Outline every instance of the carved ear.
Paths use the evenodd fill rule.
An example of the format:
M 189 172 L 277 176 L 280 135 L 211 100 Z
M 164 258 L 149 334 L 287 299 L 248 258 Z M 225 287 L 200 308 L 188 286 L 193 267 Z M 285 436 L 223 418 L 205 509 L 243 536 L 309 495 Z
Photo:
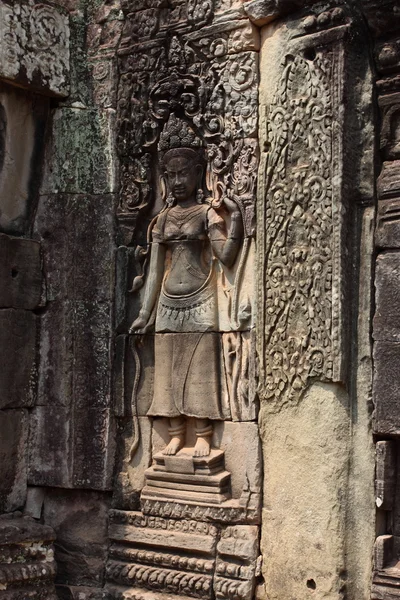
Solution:
M 168 193 L 167 184 L 167 174 L 168 173 L 164 172 L 160 179 L 161 187 L 161 192 L 162 200 L 165 201 L 167 197 Z

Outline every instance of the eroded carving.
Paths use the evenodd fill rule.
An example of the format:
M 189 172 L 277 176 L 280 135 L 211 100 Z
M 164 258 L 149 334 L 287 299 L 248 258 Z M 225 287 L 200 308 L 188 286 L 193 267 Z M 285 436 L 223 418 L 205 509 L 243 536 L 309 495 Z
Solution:
M 216 200 L 205 198 L 202 184 L 204 161 L 201 151 L 201 141 L 185 123 L 170 117 L 165 133 L 161 136 L 159 144 L 165 176 L 166 205 L 152 223 L 149 237 L 151 242 L 149 271 L 143 303 L 139 316 L 131 327 L 131 332 L 145 332 L 154 318 L 156 332 L 162 334 L 155 337 L 155 384 L 153 401 L 147 415 L 169 417 L 171 441 L 165 449 L 164 454 L 175 454 L 185 445 L 185 417 L 195 417 L 197 439 L 193 456 L 209 455 L 212 431 L 211 420 L 224 419 L 220 398 L 220 347 L 215 264 L 218 260 L 224 268 L 231 268 L 237 257 L 243 233 L 241 213 L 236 203 L 227 196 Z
M 335 204 L 332 182 L 336 162 L 333 142 L 332 99 L 330 85 L 332 61 L 316 52 L 309 61 L 300 55 L 287 57 L 284 74 L 266 115 L 268 152 L 266 162 L 265 177 L 267 204 L 265 239 L 264 285 L 266 289 L 265 332 L 265 372 L 267 385 L 266 398 L 297 398 L 312 377 L 328 381 L 338 374 L 337 357 L 339 350 L 338 315 L 339 307 L 336 271 L 340 254 L 339 222 L 340 216 Z
M 53 94 L 64 96 L 68 94 L 69 66 L 69 40 L 68 17 L 62 12 L 54 7 L 43 3 L 35 4 L 31 2 L 13 3 L 3 0 L 0 4 L 0 28 L 1 38 L 4 42 L 0 59 L 0 72 L 3 77 L 17 82 L 46 90 Z

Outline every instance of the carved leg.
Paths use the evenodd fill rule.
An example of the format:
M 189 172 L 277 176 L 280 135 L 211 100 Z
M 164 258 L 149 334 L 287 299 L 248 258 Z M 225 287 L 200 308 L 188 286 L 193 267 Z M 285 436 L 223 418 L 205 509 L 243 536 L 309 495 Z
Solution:
M 170 418 L 170 426 L 168 430 L 169 434 L 171 438 L 169 443 L 163 451 L 163 454 L 170 455 L 174 455 L 184 446 L 186 434 L 186 424 L 185 419 L 182 415 L 182 417 Z
M 211 439 L 213 431 L 213 427 L 208 419 L 196 419 L 196 426 L 195 426 L 197 441 L 193 452 L 193 456 L 207 456 L 210 454 L 211 444 Z

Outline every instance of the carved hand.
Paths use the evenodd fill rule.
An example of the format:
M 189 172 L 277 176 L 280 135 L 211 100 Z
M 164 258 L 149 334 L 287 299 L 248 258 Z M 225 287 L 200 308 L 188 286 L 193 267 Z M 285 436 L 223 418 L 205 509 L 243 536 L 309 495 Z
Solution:
M 237 205 L 234 201 L 227 197 L 224 198 L 223 206 L 225 207 L 229 214 L 240 213 L 240 211 Z
M 132 324 L 129 330 L 129 333 L 135 333 L 139 332 L 143 333 L 147 330 L 148 322 L 148 316 L 144 314 L 140 314 Z

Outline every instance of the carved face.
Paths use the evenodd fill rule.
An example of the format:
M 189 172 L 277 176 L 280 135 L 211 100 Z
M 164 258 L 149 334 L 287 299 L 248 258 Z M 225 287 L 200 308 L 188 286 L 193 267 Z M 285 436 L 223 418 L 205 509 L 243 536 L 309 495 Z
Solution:
M 186 157 L 178 157 L 171 158 L 166 167 L 166 173 L 169 189 L 178 202 L 188 200 L 195 192 L 198 182 L 200 174 L 200 166 L 195 163 Z

